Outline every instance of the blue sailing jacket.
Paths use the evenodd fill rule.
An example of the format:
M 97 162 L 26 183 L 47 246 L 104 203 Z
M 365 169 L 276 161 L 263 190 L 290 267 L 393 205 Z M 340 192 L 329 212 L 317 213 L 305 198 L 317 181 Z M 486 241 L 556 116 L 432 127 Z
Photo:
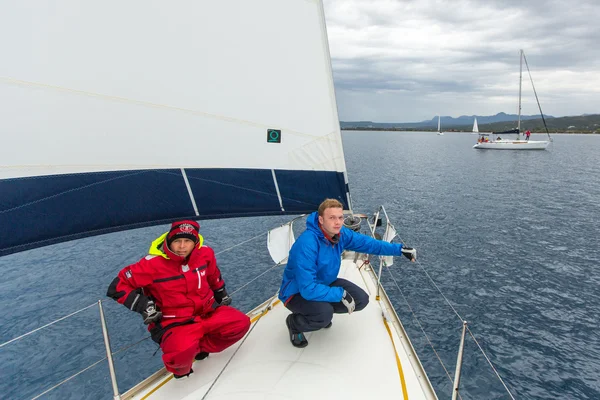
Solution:
M 319 226 L 317 211 L 307 217 L 307 229 L 300 236 L 290 250 L 288 262 L 285 269 L 278 299 L 285 303 L 291 296 L 300 293 L 304 299 L 315 301 L 336 302 L 341 301 L 344 289 L 340 287 L 328 287 L 331 283 L 337 279 L 341 264 L 341 254 L 346 249 L 368 254 L 385 255 L 401 255 L 402 244 L 391 244 L 353 231 L 345 227 L 341 229 L 339 242 L 335 244 L 331 243 L 325 236 Z

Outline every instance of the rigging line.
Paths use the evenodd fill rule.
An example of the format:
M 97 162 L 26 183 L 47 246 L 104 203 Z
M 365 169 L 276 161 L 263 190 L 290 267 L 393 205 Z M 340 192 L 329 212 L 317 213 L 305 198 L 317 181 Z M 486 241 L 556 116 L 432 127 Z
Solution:
M 35 82 L 25 81 L 7 77 L 0 76 L 0 81 L 10 84 L 21 86 L 41 87 L 42 88 L 81 95 L 124 103 L 128 103 L 151 108 L 164 109 L 172 111 L 179 111 L 188 114 L 206 117 L 229 122 L 240 123 L 246 125 L 257 127 L 265 129 L 273 128 L 273 126 L 246 120 L 194 110 L 187 108 L 149 102 L 149 101 L 130 99 L 124 97 L 109 95 L 64 87 Z M 293 135 L 317 139 L 321 138 L 321 136 L 317 136 L 285 128 L 285 132 Z
M 279 263 L 275 265 L 266 270 L 236 290 L 229 295 L 232 296 L 236 293 L 244 288 L 259 278 L 279 266 L 283 264 Z
M 437 290 L 457 316 L 461 322 L 461 324 L 462 324 L 464 320 L 461 316 L 446 297 L 438 286 L 425 269 L 421 264 L 417 258 L 415 261 L 419 267 L 426 275 Z M 398 237 L 403 245 L 405 243 L 403 239 L 398 235 Z
M 515 400 L 515 399 L 507 386 L 490 360 L 478 342 L 474 336 L 474 335 L 467 325 L 467 330 L 474 341 L 477 345 L 491 367 L 502 384 L 511 398 L 511 399 Z
M 214 380 L 204 395 L 201 400 L 205 399 L 225 370 L 239 350 L 249 336 L 260 321 L 260 320 L 268 311 L 272 306 L 274 299 L 277 299 L 279 292 L 278 290 L 273 297 L 271 297 L 268 303 L 261 313 L 258 319 L 246 335 L 242 340 L 240 344 L 231 356 Z
M 219 253 L 215 253 L 215 256 L 223 253 L 233 249 L 241 245 L 249 242 L 253 240 L 259 238 L 257 237 L 263 236 L 268 234 L 268 232 L 264 232 L 251 238 L 237 244 L 228 248 L 218 252 Z
M 418 260 L 415 260 L 417 264 L 426 275 L 432 283 L 436 288 L 440 294 L 444 299 L 457 316 L 461 322 L 464 321 L 460 314 L 459 314 L 450 302 L 446 297 L 438 286 L 425 269 Z
M 469 333 L 486 359 L 493 370 L 511 397 L 513 400 L 514 398 L 510 391 L 491 362 L 487 355 L 477 341 L 474 336 L 470 328 L 467 326 Z M 416 260 L 417 264 L 429 278 L 433 284 L 438 290 L 442 296 L 448 304 L 454 311 L 462 323 L 464 321 L 462 318 L 450 303 L 433 280 L 422 266 L 418 260 Z M 402 243 L 404 244 L 404 241 L 398 236 Z
M 115 355 L 121 352 L 128 350 L 128 349 L 141 343 L 146 340 L 150 339 L 151 337 L 152 336 L 148 336 L 136 342 L 129 345 L 127 345 L 111 353 L 113 355 Z
M 96 302 L 92 304 L 74 312 L 70 314 L 60 318 L 45 325 L 35 329 L 22 335 L 8 341 L 4 343 L 0 344 L 0 348 L 1 348 L 13 342 L 21 339 L 29 335 L 38 331 L 54 324 L 72 316 L 90 308 L 97 305 L 98 303 Z
M 539 109 L 544 125 L 546 132 L 550 140 L 552 141 L 552 139 L 550 136 L 549 132 L 544 115 L 542 111 L 540 103 L 538 97 L 537 92 L 535 88 L 530 70 L 528 64 L 527 60 L 525 56 L 524 51 L 522 54 L 524 59 L 532 86 L 536 100 Z
M 74 378 L 84 372 L 92 368 L 101 362 L 108 359 L 105 357 L 103 358 L 84 369 L 71 376 L 55 385 L 52 387 L 32 398 L 32 400 L 36 400 L 37 399 L 58 387 L 70 380 Z
M 426 339 L 443 368 L 451 384 L 453 381 L 446 367 L 441 358 L 437 352 L 433 344 L 429 338 L 416 314 L 410 305 L 408 301 L 399 286 L 389 267 L 386 266 L 386 269 L 390 275 L 396 287 L 400 293 L 412 314 L 413 318 L 414 318 Z

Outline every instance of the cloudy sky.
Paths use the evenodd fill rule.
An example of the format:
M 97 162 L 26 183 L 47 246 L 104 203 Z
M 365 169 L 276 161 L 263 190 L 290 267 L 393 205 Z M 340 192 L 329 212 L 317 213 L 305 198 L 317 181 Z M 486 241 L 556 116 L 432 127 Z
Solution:
M 518 97 L 519 49 L 524 50 L 544 114 L 559 116 L 600 113 L 600 0 L 580 0 L 576 2 L 532 0 L 477 1 L 393 0 L 324 0 L 340 120 L 346 121 L 367 120 L 381 122 L 411 122 L 430 119 L 438 114 L 456 117 L 463 115 L 492 115 L 499 112 L 516 113 Z M 523 75 L 523 114 L 538 114 L 531 84 Z

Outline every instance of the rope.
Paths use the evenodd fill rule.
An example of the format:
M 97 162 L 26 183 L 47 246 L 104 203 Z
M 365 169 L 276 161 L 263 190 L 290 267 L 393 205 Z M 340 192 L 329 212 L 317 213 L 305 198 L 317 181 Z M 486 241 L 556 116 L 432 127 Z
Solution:
M 70 380 L 74 378 L 84 372 L 92 368 L 101 362 L 108 359 L 105 357 L 92 364 L 86 368 L 82 370 L 62 381 L 50 388 L 36 396 L 31 399 L 35 400 L 65 383 Z
M 205 399 L 225 370 L 239 350 L 246 340 L 250 335 L 254 329 L 258 324 L 260 320 L 269 310 L 272 306 L 273 300 L 278 298 L 279 290 L 275 295 L 270 298 L 269 302 L 265 308 L 264 308 L 259 317 L 254 324 L 247 334 L 243 339 L 240 344 L 231 356 L 212 383 L 204 395 L 201 400 Z
M 259 278 L 277 267 L 278 267 L 282 264 L 280 263 L 277 264 L 269 268 L 262 273 L 251 280 L 239 288 L 232 292 L 230 296 L 231 296 L 244 288 Z
M 417 264 L 429 279 L 433 285 L 444 299 L 449 306 L 454 312 L 458 318 L 461 322 L 461 324 L 464 320 L 461 316 L 452 305 L 450 302 L 442 292 L 435 282 L 421 264 L 418 260 L 415 260 Z
M 530 70 L 524 52 L 522 52 L 523 59 L 524 59 L 532 86 L 536 100 L 541 116 L 546 132 L 551 142 L 552 141 L 553 141 L 551 137 L 550 136 L 546 122 L 541 107 L 537 93 L 536 89 L 535 88 Z
M 500 381 L 512 399 L 514 399 L 510 391 L 500 376 L 498 372 L 487 355 L 483 349 L 479 344 L 475 338 L 470 328 L 467 325 L 467 329 L 483 355 L 486 359 Z M 414 260 L 418 263 L 417 264 L 429 279 L 433 285 L 444 299 L 460 320 L 462 325 L 464 320 L 452 305 L 435 282 L 428 273 L 418 260 Z M 405 243 L 398 234 L 398 237 L 403 245 Z M 397 283 L 394 278 L 397 287 L 398 287 Z M 404 296 L 401 291 L 402 296 Z M 447 375 L 449 373 L 446 371 Z
M 504 387 L 511 398 L 511 399 L 515 400 L 515 399 L 507 386 L 486 354 L 474 336 L 474 335 L 467 325 L 467 330 L 472 338 L 479 348 L 481 352 L 500 381 Z
M 428 336 L 419 320 L 399 286 L 389 267 L 386 267 L 386 269 L 390 275 L 396 287 L 400 293 L 408 307 L 414 319 L 421 330 L 426 339 L 443 368 L 450 382 L 453 383 L 453 381 L 446 367 Z
M 142 342 L 151 338 L 151 336 L 148 336 L 132 344 L 124 346 L 118 350 L 111 353 L 113 355 L 115 355 L 121 352 L 128 350 L 128 349 L 141 343 Z
M 0 348 L 1 348 L 15 341 L 22 339 L 22 338 L 27 336 L 40 330 L 50 326 L 58 322 L 70 317 L 74 315 L 90 308 L 97 305 L 98 303 L 96 302 L 84 308 L 83 308 L 68 315 L 58 319 L 45 325 L 35 329 L 20 336 L 10 340 L 4 343 L 0 344 Z
M 264 233 L 262 233 L 251 238 L 243 242 L 237 244 L 221 251 L 217 253 L 215 253 L 215 256 L 221 254 L 239 246 L 246 243 L 251 241 L 257 238 L 268 234 L 268 232 Z

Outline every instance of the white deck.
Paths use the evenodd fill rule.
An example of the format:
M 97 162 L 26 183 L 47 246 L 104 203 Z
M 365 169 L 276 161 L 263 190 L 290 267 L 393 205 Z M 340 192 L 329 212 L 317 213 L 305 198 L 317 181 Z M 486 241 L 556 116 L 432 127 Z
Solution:
M 509 140 L 499 140 L 499 141 L 476 143 L 472 148 L 479 149 L 484 149 L 507 150 L 544 150 L 549 145 L 549 141 L 541 141 Z
M 351 314 L 334 315 L 332 328 L 306 334 L 309 344 L 304 350 L 293 347 L 289 341 L 288 332 L 284 321 L 289 312 L 278 300 L 270 311 L 252 325 L 254 328 L 240 348 L 240 342 L 220 354 L 211 354 L 208 359 L 194 362 L 193 368 L 195 372 L 188 378 L 176 380 L 163 369 L 124 395 L 122 399 L 201 399 L 235 350 L 239 350 L 209 393 L 206 399 L 306 399 L 310 398 L 327 399 L 419 399 L 436 398 L 416 356 L 411 354 L 412 348 L 392 310 L 388 312 L 387 297 L 383 294 L 382 303 L 375 301 L 374 286 L 370 271 L 363 269 L 360 273 L 352 261 L 344 261 L 339 276 L 351 280 L 370 292 L 370 304 L 362 311 Z M 393 342 L 382 317 L 382 306 L 388 318 Z M 250 316 L 261 312 L 257 307 Z

